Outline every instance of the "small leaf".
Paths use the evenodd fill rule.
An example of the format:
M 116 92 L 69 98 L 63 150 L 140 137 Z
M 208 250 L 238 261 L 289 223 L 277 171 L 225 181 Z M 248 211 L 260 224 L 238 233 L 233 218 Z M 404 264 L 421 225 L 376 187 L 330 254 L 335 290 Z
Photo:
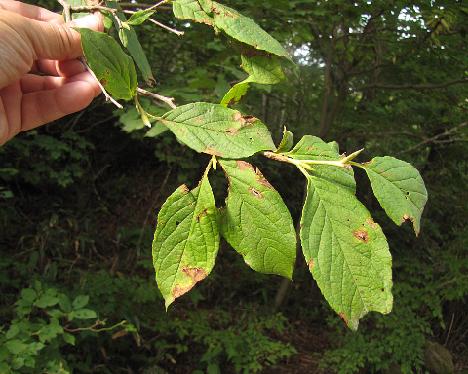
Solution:
M 79 295 L 73 300 L 72 304 L 72 308 L 75 310 L 80 309 L 87 305 L 89 301 L 89 296 L 87 295 Z
M 290 152 L 284 154 L 296 160 L 338 160 L 341 158 L 335 145 L 335 143 L 327 143 L 318 137 L 307 135 L 302 138 Z
M 259 119 L 249 116 L 244 116 L 238 111 L 227 108 L 221 105 L 201 102 L 181 106 L 163 115 L 160 120 L 164 124 L 175 134 L 180 141 L 196 151 L 226 158 L 241 158 L 248 157 L 260 151 L 276 149 L 266 126 Z
M 245 261 L 253 270 L 263 273 L 280 275 L 291 279 L 296 255 L 296 235 L 290 213 L 279 194 L 262 175 L 260 171 L 245 161 L 238 161 L 218 160 L 224 170 L 229 181 L 229 192 L 226 202 L 226 208 L 222 211 L 221 224 L 221 229 L 223 236 L 232 247 L 243 256 Z
M 60 308 L 63 312 L 68 313 L 72 311 L 72 308 L 70 300 L 67 295 L 63 294 L 60 294 L 59 297 L 59 304 Z
M 360 319 L 371 310 L 386 314 L 392 310 L 393 297 L 391 293 L 392 279 L 391 257 L 386 239 L 379 225 L 373 221 L 368 211 L 355 197 L 355 182 L 351 171 L 330 167 L 314 167 L 308 178 L 308 191 L 302 215 L 300 236 L 305 259 L 313 276 L 327 301 L 351 329 L 356 330 Z
M 130 19 L 126 22 L 130 25 L 135 26 L 140 25 L 152 17 L 152 16 L 155 12 L 154 10 L 150 10 L 146 9 L 144 10 L 140 10 L 135 13 L 131 15 Z
M 151 68 L 146 55 L 139 41 L 138 36 L 123 12 L 122 11 L 117 1 L 109 0 L 105 2 L 109 8 L 118 10 L 116 14 L 120 21 L 122 28 L 114 17 L 114 24 L 117 30 L 119 30 L 119 37 L 123 45 L 129 52 L 141 73 L 143 78 L 148 85 L 153 86 L 155 81 Z
M 283 133 L 283 137 L 280 144 L 277 149 L 276 153 L 282 153 L 290 151 L 293 147 L 294 143 L 294 136 L 292 132 L 288 131 L 286 127 L 284 127 Z
M 275 56 L 257 56 L 249 57 L 242 55 L 242 68 L 250 75 L 245 80 L 233 86 L 223 98 L 220 104 L 226 106 L 238 102 L 248 91 L 250 83 L 263 84 L 267 84 L 269 85 L 278 83 L 284 79 L 284 74 L 281 66 L 278 60 Z
M 213 269 L 219 246 L 219 234 L 216 220 L 217 216 L 214 196 L 207 176 L 208 168 L 198 187 L 191 191 L 184 185 L 178 188 L 165 202 L 160 211 L 153 244 L 153 262 L 156 273 L 156 280 L 159 288 L 165 300 L 166 308 L 173 304 L 174 300 L 188 292 L 199 282 L 206 278 Z
M 65 342 L 70 345 L 75 346 L 75 336 L 69 333 L 64 333 L 62 336 Z
M 70 313 L 70 319 L 75 319 L 73 318 L 80 319 L 93 319 L 97 318 L 97 315 L 95 311 L 90 309 L 77 309 L 79 310 L 75 310 Z
M 168 128 L 162 124 L 158 122 L 154 124 L 153 124 L 151 128 L 151 129 L 146 132 L 145 137 L 151 137 L 153 138 L 158 136 L 162 134 L 163 133 L 168 131 Z
M 420 233 L 420 224 L 421 216 L 428 199 L 428 194 L 422 178 L 419 172 L 410 164 L 392 157 L 377 157 L 368 163 L 363 165 L 369 177 L 374 194 L 382 207 L 390 218 L 398 225 L 410 220 L 413 224 L 416 235 Z
M 236 84 L 225 94 L 220 103 L 222 105 L 226 107 L 230 105 L 234 104 L 240 101 L 243 96 L 248 92 L 250 86 L 248 82 L 244 81 L 243 81 Z
M 137 85 L 137 78 L 134 63 L 130 56 L 126 55 L 116 41 L 111 37 L 103 33 L 84 28 L 78 29 L 81 34 L 81 40 L 84 53 L 89 65 L 101 83 L 113 98 L 128 100 L 135 96 Z
M 284 73 L 278 58 L 274 56 L 265 56 L 261 55 L 253 56 L 248 56 L 242 55 L 242 67 L 249 75 L 248 81 L 252 83 L 265 84 L 276 84 L 282 81 L 285 77 Z
M 173 11 L 176 18 L 184 20 L 192 20 L 196 22 L 203 23 L 213 26 L 213 20 L 202 8 L 197 0 L 174 0 L 173 3 Z
M 56 294 L 47 294 L 47 293 L 43 295 L 37 300 L 36 300 L 35 304 L 38 308 L 45 309 L 49 307 L 53 306 L 59 303 L 59 299 Z

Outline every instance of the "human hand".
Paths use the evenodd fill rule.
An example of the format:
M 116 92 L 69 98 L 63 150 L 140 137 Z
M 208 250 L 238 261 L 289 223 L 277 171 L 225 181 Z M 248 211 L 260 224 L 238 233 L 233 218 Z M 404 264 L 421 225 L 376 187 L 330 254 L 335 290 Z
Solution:
M 65 25 L 62 16 L 42 8 L 11 0 L 0 0 L 0 146 L 23 130 L 27 131 L 86 108 L 100 92 L 99 85 L 78 59 L 82 54 L 80 34 L 69 26 L 84 27 L 96 30 L 103 30 L 101 16 L 97 14 L 78 19 L 71 25 Z

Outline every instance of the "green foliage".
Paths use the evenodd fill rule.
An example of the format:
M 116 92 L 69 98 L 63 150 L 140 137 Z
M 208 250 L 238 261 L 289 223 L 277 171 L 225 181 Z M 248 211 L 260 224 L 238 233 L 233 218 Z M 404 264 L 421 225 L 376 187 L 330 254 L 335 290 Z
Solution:
M 0 330 L 0 368 L 2 373 L 35 373 L 40 372 L 71 373 L 70 369 L 63 354 L 63 348 L 67 346 L 74 346 L 76 341 L 76 335 L 88 329 L 72 328 L 71 321 L 90 319 L 96 319 L 97 315 L 94 310 L 85 308 L 90 297 L 81 295 L 76 297 L 72 302 L 68 295 L 60 292 L 56 289 L 47 287 L 36 280 L 33 287 L 22 289 L 20 298 L 15 303 L 15 316 L 9 325 Z

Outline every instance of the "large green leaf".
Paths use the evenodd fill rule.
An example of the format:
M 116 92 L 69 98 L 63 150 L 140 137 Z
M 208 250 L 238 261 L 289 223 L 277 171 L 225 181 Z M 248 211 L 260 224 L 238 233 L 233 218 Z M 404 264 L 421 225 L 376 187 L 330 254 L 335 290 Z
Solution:
M 204 279 L 213 269 L 219 246 L 219 236 L 216 218 L 217 214 L 213 193 L 206 173 L 198 187 L 191 191 L 184 185 L 178 188 L 168 199 L 162 207 L 158 217 L 158 221 L 153 244 L 153 261 L 156 274 L 156 280 L 159 288 L 165 300 L 166 308 L 177 298 L 191 290 L 196 283 Z
M 365 169 L 369 177 L 374 194 L 388 215 L 396 224 L 400 225 L 408 220 L 412 221 L 415 232 L 418 236 L 420 229 L 420 224 L 421 216 L 428 199 L 428 194 L 420 174 L 411 164 L 395 158 L 386 156 L 388 157 L 377 157 L 368 163 L 364 164 Z
M 135 96 L 137 85 L 137 79 L 135 67 L 132 58 L 125 54 L 117 42 L 107 34 L 90 30 L 90 29 L 83 28 L 78 30 L 81 34 L 81 40 L 84 54 L 89 65 L 102 85 L 106 88 L 110 95 L 117 99 L 122 99 L 129 100 Z
M 127 21 L 125 14 L 121 11 L 118 2 L 112 0 L 108 0 L 106 3 L 107 7 L 118 10 L 116 15 L 125 27 L 121 27 L 114 18 L 115 27 L 118 29 L 119 37 L 123 45 L 128 51 L 134 60 L 145 82 L 150 85 L 154 85 L 155 80 L 149 63 L 146 55 L 140 43 L 137 35 L 133 27 Z
M 231 8 L 214 1 L 209 1 L 211 10 L 212 11 L 207 13 L 212 16 L 214 20 L 214 25 L 225 32 L 229 36 L 241 42 L 249 45 L 258 50 L 262 50 L 275 55 L 289 58 L 289 54 L 278 41 L 271 36 L 259 26 L 250 18 L 244 16 L 235 10 Z
M 285 78 L 279 59 L 275 56 L 254 56 L 250 57 L 242 55 L 242 67 L 249 75 L 245 80 L 233 86 L 223 98 L 221 104 L 226 106 L 239 101 L 248 91 L 250 83 L 265 84 L 271 85 L 278 83 Z
M 221 231 L 224 237 L 233 248 L 243 256 L 246 263 L 254 270 L 263 273 L 280 275 L 291 279 L 296 255 L 296 235 L 291 216 L 281 197 L 278 193 L 263 176 L 260 171 L 245 161 L 237 161 L 219 160 L 221 165 L 225 172 L 229 181 L 229 192 L 226 202 L 226 208 L 222 211 L 221 222 Z
M 200 3 L 196 0 L 174 0 L 173 3 L 173 11 L 176 18 L 184 20 L 193 20 L 200 23 L 204 23 L 213 26 L 213 19 L 201 8 Z
M 216 29 L 220 29 L 233 38 L 241 42 L 249 45 L 255 48 L 278 56 L 290 58 L 288 53 L 277 40 L 272 37 L 251 19 L 244 16 L 235 10 L 231 8 L 211 0 L 175 0 L 173 3 L 173 10 L 176 18 L 192 20 L 210 25 Z
M 227 158 L 235 159 L 248 157 L 260 151 L 276 149 L 266 126 L 259 120 L 250 116 L 244 116 L 238 111 L 227 108 L 221 105 L 201 102 L 181 106 L 165 114 L 160 120 L 164 124 L 175 134 L 179 140 L 196 151 Z
M 311 171 L 308 177 L 308 191 L 302 215 L 300 236 L 304 255 L 310 270 L 327 301 L 351 329 L 357 329 L 360 318 L 371 311 L 389 313 L 392 308 L 393 298 L 391 293 L 392 283 L 391 257 L 386 239 L 379 225 L 373 221 L 368 211 L 355 197 L 355 183 L 351 171 L 343 172 L 344 169 L 322 166 Z

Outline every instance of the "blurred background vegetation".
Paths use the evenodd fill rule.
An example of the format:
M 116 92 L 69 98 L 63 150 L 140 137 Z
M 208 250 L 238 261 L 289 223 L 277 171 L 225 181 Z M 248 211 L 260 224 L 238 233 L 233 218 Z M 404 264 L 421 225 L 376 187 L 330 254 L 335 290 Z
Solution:
M 287 66 L 287 80 L 276 87 L 255 86 L 238 108 L 265 121 L 278 141 L 285 125 L 299 137 L 308 133 L 338 141 L 343 152 L 366 147 L 366 156 L 392 155 L 412 163 L 421 171 L 430 195 L 419 238 L 414 238 L 409 225 L 398 229 L 383 213 L 369 192 L 367 181 L 358 171 L 359 198 L 369 207 L 386 232 L 394 258 L 395 304 L 393 313 L 387 316 L 372 314 L 363 320 L 357 333 L 350 332 L 330 310 L 299 257 L 292 285 L 277 277 L 254 274 L 231 248 L 223 244 L 213 274 L 167 312 L 154 280 L 151 259 L 151 243 L 157 211 L 170 193 L 181 183 L 195 184 L 207 160 L 179 144 L 171 134 L 146 134 L 132 109 L 122 114 L 98 98 L 89 109 L 35 131 L 22 134 L 0 149 L 0 373 L 10 373 L 321 373 L 467 373 L 468 365 L 467 187 L 467 61 L 468 7 L 459 0 L 388 1 L 306 0 L 221 1 L 250 16 L 286 46 L 297 64 Z M 140 27 L 139 34 L 154 71 L 160 93 L 176 97 L 178 104 L 200 101 L 218 102 L 231 85 L 243 79 L 238 48 L 206 26 L 174 21 L 170 7 L 164 7 L 155 18 L 186 32 L 182 38 L 148 24 Z M 259 159 L 255 162 L 284 198 L 297 222 L 303 197 L 304 182 L 296 170 Z M 31 2 L 59 11 L 57 4 L 48 0 Z M 216 190 L 223 191 L 222 176 L 214 181 Z M 163 113 L 167 109 L 148 103 L 154 112 Z

